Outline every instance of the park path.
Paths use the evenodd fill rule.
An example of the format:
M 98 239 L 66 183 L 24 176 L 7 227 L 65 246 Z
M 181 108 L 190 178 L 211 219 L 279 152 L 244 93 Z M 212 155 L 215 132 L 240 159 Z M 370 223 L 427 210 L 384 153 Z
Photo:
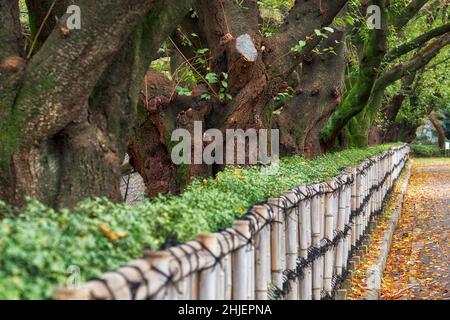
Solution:
M 402 215 L 398 223 L 393 239 L 391 251 L 388 260 L 382 283 L 381 299 L 450 299 L 450 206 L 450 161 L 440 160 L 423 160 L 417 159 L 414 164 L 411 179 L 405 196 Z

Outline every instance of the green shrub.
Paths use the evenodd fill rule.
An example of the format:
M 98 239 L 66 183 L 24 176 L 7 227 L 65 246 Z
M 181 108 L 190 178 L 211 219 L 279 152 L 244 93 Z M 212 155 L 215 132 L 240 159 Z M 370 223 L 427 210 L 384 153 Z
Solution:
M 4 216 L 0 223 L 0 299 L 35 299 L 52 297 L 55 287 L 65 284 L 68 276 L 67 268 L 72 265 L 77 265 L 81 271 L 81 277 L 84 281 L 100 275 L 106 271 L 115 269 L 132 259 L 139 258 L 144 248 L 157 249 L 166 244 L 190 240 L 200 233 L 220 230 L 231 225 L 236 218 L 243 215 L 255 203 L 280 194 L 299 185 L 328 179 L 339 174 L 343 168 L 357 164 L 362 160 L 386 150 L 394 145 L 385 145 L 362 149 L 354 149 L 325 155 L 313 160 L 307 160 L 299 156 L 294 156 L 281 159 L 279 170 L 273 175 L 264 174 L 260 166 L 249 167 L 242 169 L 229 167 L 214 179 L 196 180 L 179 196 L 161 196 L 133 206 L 112 203 L 105 199 L 86 200 L 80 203 L 72 210 L 63 209 L 57 212 L 32 199 L 21 209 L 12 207 L 0 202 L 0 216 Z
M 415 145 L 411 146 L 412 154 L 417 157 L 431 157 L 440 156 L 444 155 L 444 150 L 440 149 L 437 145 Z

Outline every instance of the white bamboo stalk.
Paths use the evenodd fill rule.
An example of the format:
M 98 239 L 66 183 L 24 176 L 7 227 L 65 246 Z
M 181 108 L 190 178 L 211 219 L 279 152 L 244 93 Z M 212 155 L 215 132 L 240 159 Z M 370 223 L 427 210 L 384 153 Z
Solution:
M 321 204 L 322 199 L 320 195 L 317 195 L 312 198 L 311 209 L 311 215 L 312 237 L 312 246 L 318 248 L 320 247 L 321 233 L 320 235 L 321 228 L 320 224 L 321 220 L 320 216 Z M 323 269 L 323 265 L 321 263 L 321 258 L 313 260 L 312 276 L 313 280 L 312 279 L 313 285 L 312 292 L 314 300 L 320 300 L 321 296 L 322 282 L 321 273 Z M 318 191 L 320 190 L 320 185 L 315 185 L 315 190 Z
M 234 300 L 244 300 L 248 298 L 248 276 L 249 262 L 248 245 L 246 245 L 235 251 L 234 251 L 233 255 L 232 278 L 232 287 L 233 291 L 232 295 Z M 244 239 L 249 239 L 251 235 L 249 225 L 250 225 L 249 221 L 243 220 L 238 220 L 234 222 L 233 227 L 235 229 L 242 235 L 246 238 L 240 240 L 241 244 L 246 244 L 247 241 Z
M 331 241 L 334 236 L 334 220 L 337 215 L 337 200 L 336 193 L 333 193 L 333 189 L 337 188 L 338 186 L 335 179 L 332 179 L 328 182 L 329 186 L 328 193 L 326 196 L 325 221 L 325 237 Z M 331 294 L 332 290 L 333 266 L 334 264 L 334 250 L 330 250 L 325 253 L 324 272 L 324 290 L 329 294 Z
M 308 256 L 308 249 L 311 244 L 311 225 L 310 221 L 311 209 L 311 201 L 308 199 L 300 201 L 299 234 L 299 239 L 300 257 L 307 260 Z M 309 267 L 304 270 L 304 276 L 300 280 L 300 300 L 312 300 L 312 286 L 311 267 Z M 301 186 L 300 189 L 303 194 L 307 194 L 308 189 L 305 186 Z
M 337 222 L 337 231 L 343 231 L 344 229 L 345 220 L 346 202 L 347 199 L 346 194 L 345 187 L 341 187 L 339 194 L 339 200 Z M 344 255 L 343 240 L 342 238 L 338 243 L 336 250 L 335 265 L 335 273 L 340 276 L 342 273 L 343 259 Z
M 232 256 L 233 255 L 229 254 L 225 256 L 224 260 L 225 282 L 225 286 L 224 295 L 225 295 L 224 299 L 227 300 L 231 300 L 232 298 Z
M 283 281 L 282 277 L 282 273 L 284 270 L 283 259 L 284 261 L 284 247 L 283 243 L 284 223 L 284 214 L 280 208 L 282 204 L 279 198 L 271 198 L 268 202 L 273 205 L 273 210 L 275 213 L 275 221 L 271 225 L 272 229 L 271 238 L 271 260 L 272 280 L 273 284 L 279 288 L 282 288 Z
M 287 212 L 286 219 L 286 269 L 295 271 L 297 265 L 298 243 L 298 226 L 299 220 L 298 211 L 296 207 L 294 207 Z M 290 282 L 291 289 L 287 296 L 287 300 L 298 300 L 297 292 L 298 294 L 297 280 Z M 283 195 L 288 199 L 289 206 L 293 206 L 290 204 L 296 204 L 298 201 L 296 194 L 294 192 L 290 192 Z
M 219 265 L 215 268 L 219 269 L 217 271 L 216 298 L 218 300 L 224 300 L 225 298 L 226 282 L 225 265 L 228 255 L 224 257 L 223 257 L 221 261 L 221 265 Z
M 199 275 L 199 300 L 215 300 L 217 292 L 216 287 L 218 285 L 219 275 L 219 267 L 220 266 L 216 265 L 212 267 L 201 271 Z M 201 242 L 206 249 L 215 257 L 219 256 L 220 252 L 220 248 L 215 234 L 205 234 L 198 236 L 197 240 Z
M 351 211 L 353 211 L 357 210 L 358 203 L 357 184 L 356 178 L 357 174 L 357 170 L 355 166 L 354 168 L 353 166 L 352 171 L 353 182 L 351 186 Z M 352 246 L 356 246 L 357 237 L 356 218 L 354 218 L 351 224 L 351 244 Z
M 345 190 L 346 198 L 345 222 L 345 226 L 350 225 L 351 205 L 351 193 L 352 189 L 351 186 L 346 186 Z M 348 260 L 351 247 L 351 235 L 349 232 L 344 239 L 344 247 L 343 268 L 347 269 L 348 264 Z M 349 177 L 351 174 L 351 172 L 349 172 Z
M 356 178 L 356 184 L 357 202 L 358 210 L 359 212 L 357 217 L 356 218 L 356 241 L 360 241 L 362 234 L 362 212 L 360 211 L 362 207 L 364 198 L 363 186 L 362 165 L 359 168 Z
M 255 277 L 256 267 L 255 250 L 254 245 L 250 243 L 247 247 L 247 252 L 249 264 L 247 265 L 249 266 L 248 273 L 248 283 L 247 296 L 247 300 L 255 300 Z
M 261 229 L 257 236 L 256 242 L 258 245 L 256 249 L 256 262 L 255 285 L 256 289 L 255 296 L 257 300 L 267 300 L 268 296 L 268 288 L 270 281 L 270 272 L 271 268 L 270 253 L 271 248 L 270 247 L 271 236 L 270 233 L 270 225 L 266 225 L 265 227 Z M 270 218 L 268 210 L 264 207 L 260 207 L 257 209 L 255 209 L 264 219 L 269 220 Z

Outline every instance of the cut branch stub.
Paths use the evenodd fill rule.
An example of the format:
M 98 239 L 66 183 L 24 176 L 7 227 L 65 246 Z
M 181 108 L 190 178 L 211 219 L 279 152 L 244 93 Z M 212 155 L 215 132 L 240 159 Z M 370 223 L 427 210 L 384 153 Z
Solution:
M 243 34 L 236 39 L 236 48 L 239 53 L 248 61 L 251 62 L 255 62 L 258 56 L 258 53 L 256 48 L 251 37 L 247 34 Z
M 259 56 L 258 57 L 257 45 L 249 34 L 243 34 L 229 42 L 227 47 L 228 65 L 228 70 L 230 86 L 230 91 L 235 94 L 254 78 L 255 67 Z

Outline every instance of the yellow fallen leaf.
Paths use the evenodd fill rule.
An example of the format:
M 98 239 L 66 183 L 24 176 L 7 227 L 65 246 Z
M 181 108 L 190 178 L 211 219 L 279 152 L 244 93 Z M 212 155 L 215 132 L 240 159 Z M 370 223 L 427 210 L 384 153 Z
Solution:
M 123 231 L 116 231 L 112 230 L 103 223 L 100 223 L 99 227 L 103 233 L 109 240 L 114 241 L 124 238 L 128 236 L 128 233 Z

